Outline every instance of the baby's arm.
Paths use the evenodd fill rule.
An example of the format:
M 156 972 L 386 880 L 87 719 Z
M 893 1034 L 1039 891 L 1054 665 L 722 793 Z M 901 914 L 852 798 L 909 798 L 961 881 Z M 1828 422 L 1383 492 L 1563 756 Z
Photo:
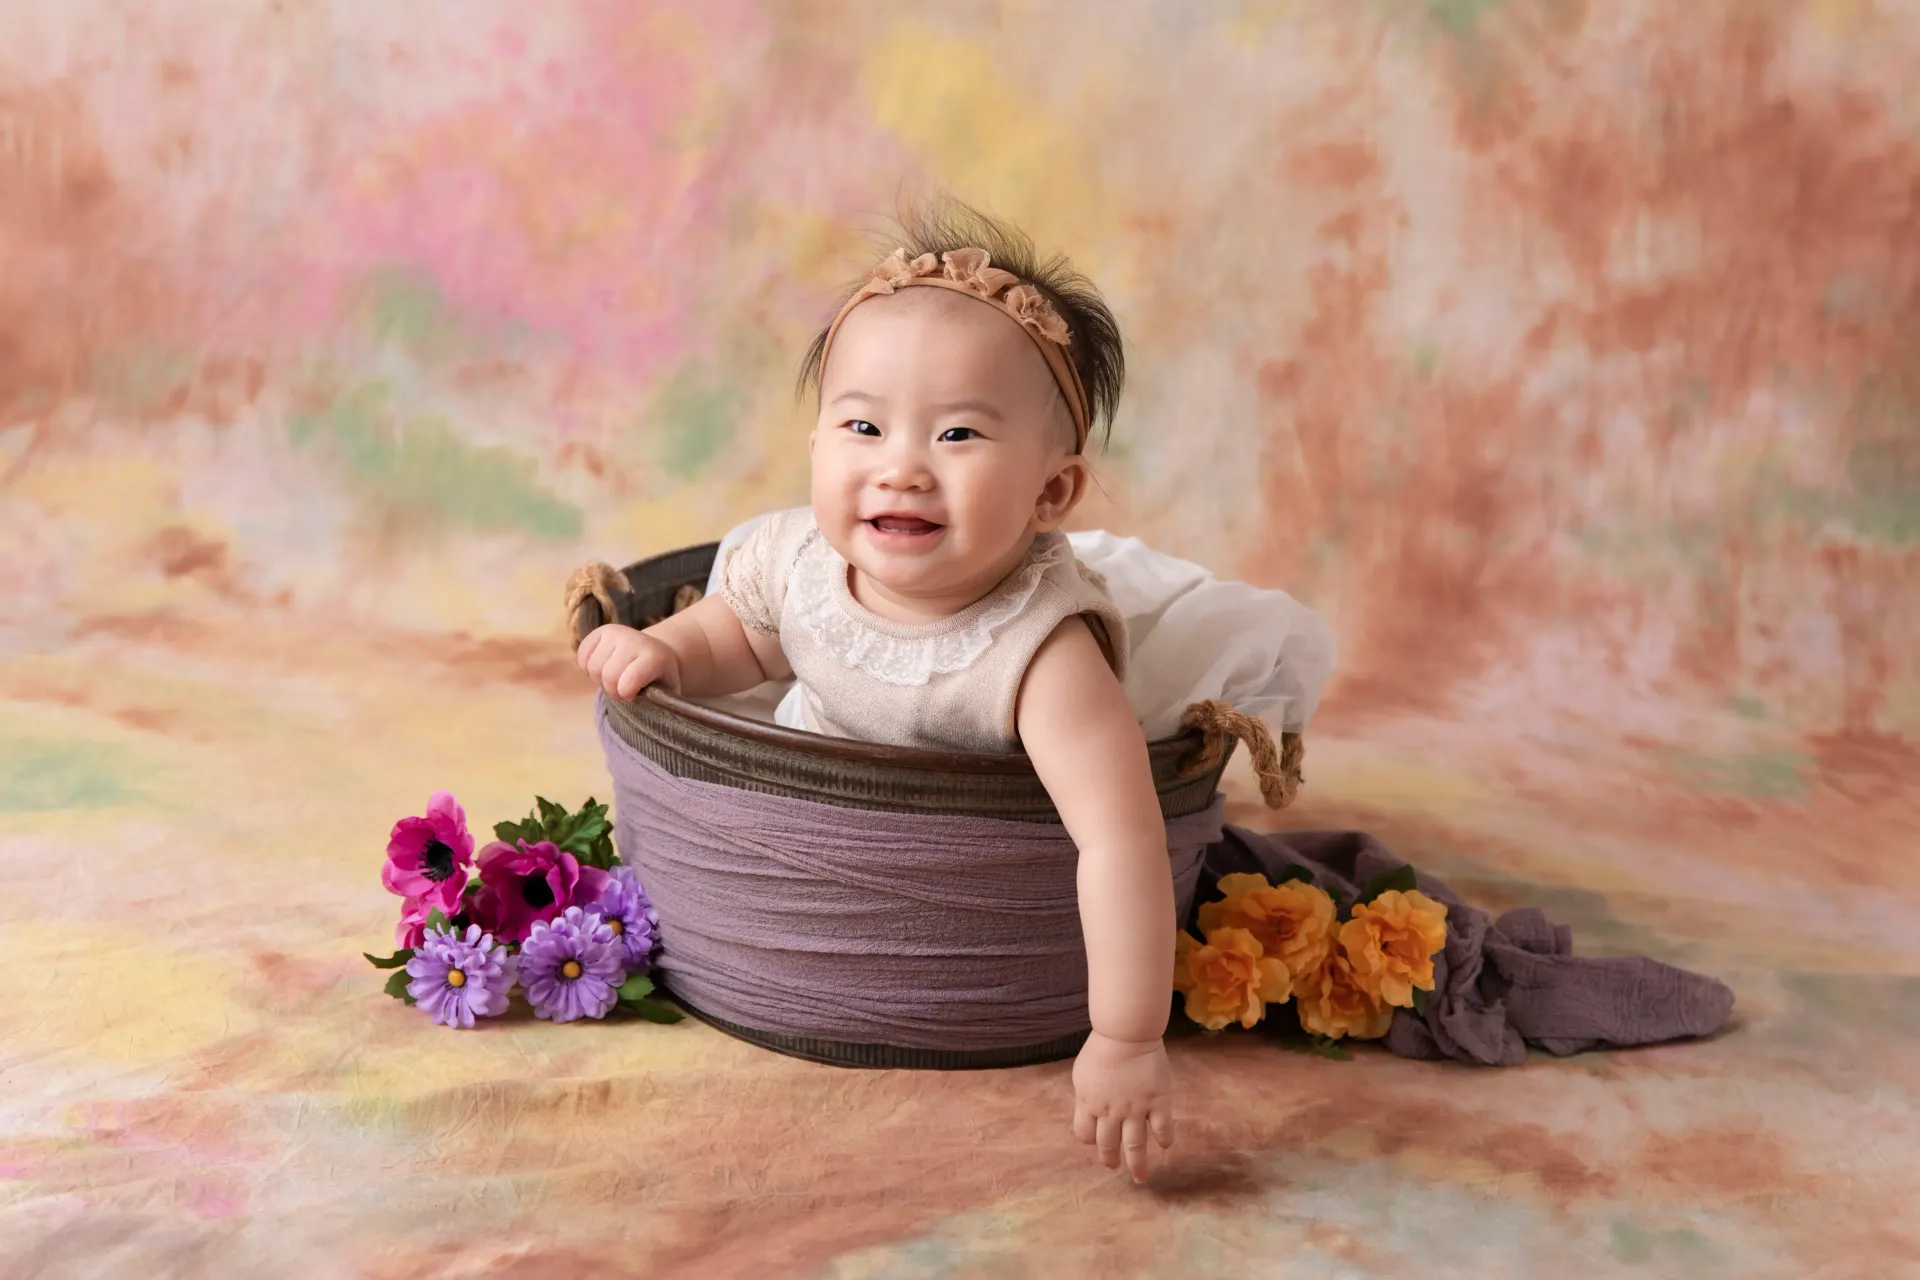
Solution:
M 645 686 L 656 682 L 688 697 L 710 697 L 742 692 L 768 680 L 787 678 L 792 673 L 776 637 L 747 630 L 723 597 L 715 594 L 642 631 L 614 623 L 591 631 L 580 646 L 576 662 L 613 697 L 630 701 Z
M 1017 727 L 1026 751 L 1079 851 L 1077 882 L 1087 961 L 1092 1033 L 1075 1066 L 1075 1132 L 1084 1142 L 1097 1141 L 1107 1166 L 1116 1168 L 1122 1155 L 1137 1181 L 1145 1176 L 1148 1131 L 1165 1147 L 1172 1143 L 1171 1074 L 1162 1040 L 1171 1002 L 1175 928 L 1173 888 L 1165 832 L 1143 733 L 1120 685 L 1085 622 L 1076 617 L 1062 624 L 1041 648 L 1026 671 L 1016 708 Z

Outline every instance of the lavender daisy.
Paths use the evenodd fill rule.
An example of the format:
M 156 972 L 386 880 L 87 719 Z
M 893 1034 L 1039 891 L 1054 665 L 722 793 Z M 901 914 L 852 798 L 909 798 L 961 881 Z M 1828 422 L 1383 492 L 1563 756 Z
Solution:
M 610 879 L 594 908 L 612 930 L 623 950 L 624 968 L 629 975 L 647 972 L 657 941 L 658 915 L 631 869 L 623 866 L 616 866 L 610 870 Z
M 406 991 L 438 1024 L 465 1029 L 474 1027 L 476 1017 L 496 1016 L 507 1008 L 508 993 L 515 980 L 514 962 L 503 947 L 477 926 L 469 925 L 464 933 L 439 929 L 426 932 L 405 967 L 410 979 Z
M 600 1018 L 613 1008 L 626 975 L 623 965 L 623 948 L 611 928 L 598 913 L 575 906 L 550 922 L 536 920 L 518 955 L 520 981 L 537 1017 L 565 1023 L 583 1017 Z

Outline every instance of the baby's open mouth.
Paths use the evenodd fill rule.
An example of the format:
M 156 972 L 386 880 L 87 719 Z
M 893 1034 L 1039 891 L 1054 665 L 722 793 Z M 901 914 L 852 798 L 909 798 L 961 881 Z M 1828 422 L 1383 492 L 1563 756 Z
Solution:
M 878 532 L 894 534 L 925 535 L 940 531 L 944 526 L 918 517 L 899 515 L 881 515 L 870 519 L 866 522 Z

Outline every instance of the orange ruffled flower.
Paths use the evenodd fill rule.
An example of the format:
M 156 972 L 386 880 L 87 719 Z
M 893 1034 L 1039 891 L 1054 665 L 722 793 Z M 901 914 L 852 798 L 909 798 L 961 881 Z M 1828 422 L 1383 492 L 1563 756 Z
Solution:
M 1011 272 L 990 266 L 990 255 L 979 247 L 966 247 L 941 254 L 941 260 L 944 265 L 944 276 L 984 298 L 992 298 L 1010 287 L 1020 283 L 1019 277 Z
M 1350 964 L 1344 956 L 1336 952 L 1329 954 L 1320 968 L 1305 979 L 1296 990 L 1296 1007 L 1302 1027 L 1309 1032 L 1336 1039 L 1348 1036 L 1358 1039 L 1376 1039 L 1386 1035 L 1395 1011 L 1358 982 Z
M 1284 1002 L 1293 993 L 1289 970 L 1279 959 L 1264 955 L 1259 941 L 1248 930 L 1227 927 L 1208 930 L 1205 943 L 1183 930 L 1177 935 L 1174 986 L 1184 995 L 1187 1017 L 1209 1030 L 1218 1031 L 1235 1021 L 1250 1029 L 1263 1017 L 1266 1004 Z
M 1434 984 L 1432 957 L 1445 946 L 1447 907 L 1416 891 L 1389 890 L 1368 903 L 1355 905 L 1339 932 L 1340 947 L 1353 971 L 1354 981 L 1387 1006 L 1412 1007 L 1414 988 L 1431 991 Z
M 1317 971 L 1332 948 L 1336 926 L 1335 907 L 1325 891 L 1303 881 L 1291 881 L 1275 886 L 1259 875 L 1240 873 L 1222 877 L 1218 886 L 1224 900 L 1203 905 L 1196 915 L 1201 930 L 1229 927 L 1247 930 L 1261 943 L 1264 954 L 1281 960 L 1296 980 Z
M 869 271 L 867 279 L 860 292 L 865 293 L 889 295 L 915 278 L 930 275 L 937 269 L 939 264 L 931 253 L 922 254 L 912 260 L 908 259 L 904 248 L 896 248 L 883 262 Z

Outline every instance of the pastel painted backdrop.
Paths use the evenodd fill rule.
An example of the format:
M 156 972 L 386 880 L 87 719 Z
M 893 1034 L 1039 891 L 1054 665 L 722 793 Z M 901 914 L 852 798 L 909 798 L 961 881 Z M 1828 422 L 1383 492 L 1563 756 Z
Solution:
M 1920 1275 L 1920 783 L 1920 6 L 1887 0 L 1295 0 L 1277 3 L 508 0 L 19 0 L 0 8 L 0 1205 L 6 1275 L 181 1275 L 1535 1275 L 1846 1276 Z M 898 195 L 936 187 L 1014 219 L 1102 284 L 1128 336 L 1132 379 L 1086 522 L 1137 534 L 1224 573 L 1289 588 L 1335 621 L 1344 667 L 1310 739 L 1309 798 L 1286 822 L 1366 826 L 1489 905 L 1543 904 L 1591 951 L 1645 951 L 1722 974 L 1740 993 L 1738 1027 L 1710 1043 L 1482 1073 L 1361 1058 L 1341 1065 L 1225 1042 L 1181 1044 L 1185 1135 L 1154 1190 L 1123 1187 L 1067 1140 L 1065 1067 L 975 1077 L 842 1073 L 770 1057 L 696 1027 L 551 1028 L 523 1017 L 455 1036 L 384 999 L 357 953 L 385 941 L 393 907 L 376 880 L 386 827 L 447 786 L 484 822 L 604 788 L 586 690 L 567 664 L 555 598 L 569 568 L 710 539 L 751 512 L 805 500 L 804 410 L 791 391 L 797 356 Z

